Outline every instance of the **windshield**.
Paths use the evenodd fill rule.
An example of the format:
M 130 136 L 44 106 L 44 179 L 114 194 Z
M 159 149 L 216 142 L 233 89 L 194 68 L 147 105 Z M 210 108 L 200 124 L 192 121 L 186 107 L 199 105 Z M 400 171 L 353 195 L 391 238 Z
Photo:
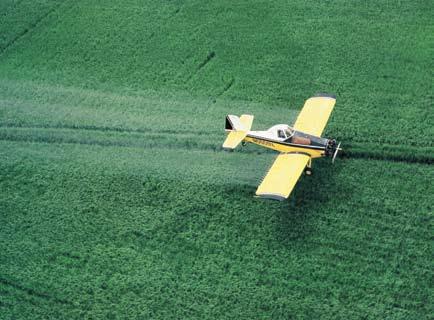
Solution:
M 285 129 L 286 136 L 289 138 L 293 136 L 294 134 L 294 129 L 290 128 L 286 128 L 288 129 Z

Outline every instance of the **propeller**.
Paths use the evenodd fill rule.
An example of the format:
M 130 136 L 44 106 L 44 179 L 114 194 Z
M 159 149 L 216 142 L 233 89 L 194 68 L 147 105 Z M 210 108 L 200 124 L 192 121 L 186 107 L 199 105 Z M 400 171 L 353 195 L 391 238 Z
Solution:
M 341 143 L 339 143 L 335 150 L 332 160 L 332 162 L 333 164 L 337 155 L 338 151 L 342 150 L 340 147 Z

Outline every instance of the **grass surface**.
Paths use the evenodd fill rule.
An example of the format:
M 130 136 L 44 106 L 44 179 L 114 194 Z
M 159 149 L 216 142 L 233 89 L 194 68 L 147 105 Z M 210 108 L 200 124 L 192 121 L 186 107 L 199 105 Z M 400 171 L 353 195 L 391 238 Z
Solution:
M 432 319 L 433 155 L 433 5 L 430 1 L 377 2 L 338 1 L 316 2 L 294 1 L 220 1 L 216 3 L 197 1 L 22 1 L 0 2 L 0 250 L 0 318 L 147 318 Z M 256 199 L 251 196 L 276 155 L 250 145 L 234 153 L 221 152 L 225 114 L 255 114 L 254 129 L 264 129 L 276 123 L 293 123 L 304 101 L 317 91 L 337 93 L 337 104 L 324 134 L 343 141 L 344 153 L 333 167 L 325 158 L 314 162 L 314 177 L 302 177 L 289 200 L 282 203 Z
M 212 151 L 152 149 L 4 142 L 2 148 L 9 156 L 1 159 L 1 170 L 6 173 L 1 182 L 4 213 L 2 217 L 2 288 L 7 295 L 3 304 L 9 315 L 29 315 L 75 316 L 90 315 L 100 317 L 115 315 L 162 317 L 220 317 L 242 315 L 246 318 L 304 316 L 312 318 L 357 317 L 380 318 L 388 315 L 394 318 L 418 318 L 429 311 L 430 284 L 426 280 L 431 268 L 429 259 L 430 207 L 433 174 L 426 175 L 428 166 L 360 160 L 343 160 L 333 167 L 325 161 L 318 161 L 316 177 L 302 179 L 289 203 L 270 202 L 252 198 L 259 176 L 272 160 L 272 155 L 258 155 L 253 162 L 250 154 L 230 154 Z M 413 194 L 411 200 L 401 201 L 406 194 Z M 176 154 L 177 165 L 171 158 Z

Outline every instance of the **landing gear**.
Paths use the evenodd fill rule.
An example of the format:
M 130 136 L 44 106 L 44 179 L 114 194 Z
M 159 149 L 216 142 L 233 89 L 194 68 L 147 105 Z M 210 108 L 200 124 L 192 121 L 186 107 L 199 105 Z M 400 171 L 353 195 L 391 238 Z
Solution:
M 310 158 L 309 161 L 304 170 L 305 174 L 310 176 L 310 174 L 311 176 L 313 172 L 312 171 L 312 161 Z
M 244 141 L 241 143 L 243 147 L 246 146 L 247 142 Z

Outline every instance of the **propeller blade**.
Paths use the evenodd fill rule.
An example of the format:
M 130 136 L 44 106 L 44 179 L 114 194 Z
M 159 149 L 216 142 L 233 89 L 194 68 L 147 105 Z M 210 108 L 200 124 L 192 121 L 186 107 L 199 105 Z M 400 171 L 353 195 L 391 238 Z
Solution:
M 332 163 L 334 163 L 336 157 L 338 152 L 338 151 L 342 150 L 338 147 L 340 147 L 341 143 L 339 143 L 335 150 L 332 160 Z

